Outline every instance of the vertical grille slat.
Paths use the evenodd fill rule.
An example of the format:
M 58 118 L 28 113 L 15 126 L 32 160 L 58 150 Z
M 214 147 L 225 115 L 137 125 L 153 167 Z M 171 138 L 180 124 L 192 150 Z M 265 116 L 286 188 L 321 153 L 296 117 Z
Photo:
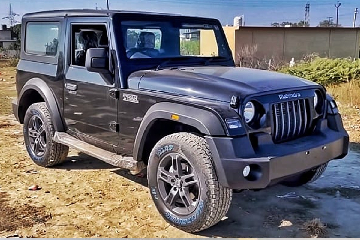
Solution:
M 281 124 L 282 129 L 281 138 L 285 137 L 284 136 L 285 130 L 285 119 L 284 114 L 283 103 L 280 104 L 281 113 L 282 125 Z
M 296 110 L 295 101 L 292 101 L 293 110 L 292 113 L 293 111 L 294 122 L 294 126 L 292 136 L 296 136 L 296 130 L 298 126 L 297 125 L 297 117 Z
M 292 136 L 290 134 L 291 128 L 291 121 L 292 123 L 291 118 L 292 113 L 291 115 L 290 105 L 288 101 L 286 104 L 287 105 L 287 109 L 288 123 L 288 129 L 287 136 L 286 136 L 287 138 Z
M 310 117 L 309 119 L 310 114 L 309 103 L 308 99 L 301 99 L 297 100 L 279 103 L 273 104 L 273 108 L 272 108 L 274 120 L 274 126 L 272 132 L 273 138 L 275 142 L 281 142 L 295 138 L 306 134 L 311 122 Z
M 298 113 L 300 120 L 299 118 L 299 122 L 298 135 L 300 135 L 302 127 L 303 122 L 302 117 L 301 101 L 299 99 L 298 104 Z
M 305 121 L 304 126 L 303 134 L 306 132 L 308 123 L 308 115 L 306 109 L 306 101 L 304 98 L 303 102 L 304 108 L 305 109 L 304 114 L 304 123 Z
M 278 106 L 279 105 L 276 105 L 274 106 L 275 110 L 274 114 L 275 118 L 275 127 L 276 125 L 275 130 L 276 131 L 275 134 L 277 136 L 279 136 L 280 126 L 280 120 L 281 122 L 280 116 L 280 112 Z

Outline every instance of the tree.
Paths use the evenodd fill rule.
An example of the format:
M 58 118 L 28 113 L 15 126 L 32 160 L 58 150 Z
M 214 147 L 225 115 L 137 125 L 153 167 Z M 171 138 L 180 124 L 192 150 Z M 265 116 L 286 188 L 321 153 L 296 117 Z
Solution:
M 270 26 L 275 27 L 281 27 L 280 23 L 276 22 L 270 24 L 272 25 Z
M 299 27 L 310 27 L 310 24 L 309 23 L 304 21 L 303 19 L 302 21 L 298 22 L 296 26 Z
M 12 38 L 15 38 L 17 41 L 15 43 L 11 44 L 10 49 L 15 50 L 20 50 L 21 46 L 21 24 L 17 24 L 17 25 L 12 26 L 10 29 L 12 33 Z
M 333 22 L 333 19 L 329 18 L 331 19 L 326 19 L 320 22 L 318 26 L 319 27 L 336 27 L 336 23 Z M 341 26 L 340 23 L 339 26 Z
M 287 26 L 296 27 L 309 27 L 310 25 L 310 24 L 302 20 L 303 21 L 297 22 L 299 23 L 294 23 L 286 21 L 285 21 L 281 23 L 275 22 L 270 25 L 273 27 L 283 27 Z
M 281 25 L 282 27 L 289 26 L 293 26 L 294 24 L 294 23 L 286 21 L 284 22 L 282 22 Z

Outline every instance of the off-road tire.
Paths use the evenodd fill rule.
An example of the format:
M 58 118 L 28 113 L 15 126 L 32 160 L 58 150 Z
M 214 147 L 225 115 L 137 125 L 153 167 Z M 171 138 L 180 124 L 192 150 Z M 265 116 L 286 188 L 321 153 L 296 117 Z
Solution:
M 158 210 L 167 222 L 180 229 L 187 232 L 197 232 L 208 228 L 219 222 L 227 213 L 231 203 L 232 197 L 232 190 L 220 185 L 214 168 L 212 156 L 207 143 L 203 137 L 189 133 L 176 133 L 167 136 L 160 140 L 155 146 L 150 154 L 148 168 L 148 185 L 154 202 Z M 167 206 L 159 190 L 160 187 L 158 177 L 158 172 L 160 164 L 169 154 L 178 154 L 185 158 L 190 163 L 194 170 L 199 183 L 198 204 L 193 212 L 187 215 L 179 214 L 175 212 Z
M 24 119 L 23 130 L 25 145 L 31 159 L 38 165 L 44 167 L 50 167 L 59 164 L 65 160 L 68 154 L 69 148 L 63 144 L 57 143 L 53 141 L 53 137 L 55 132 L 50 113 L 45 102 L 41 102 L 32 104 L 27 110 Z M 33 139 L 30 129 L 34 119 L 43 123 L 43 136 L 45 137 L 43 142 L 46 144 L 43 152 L 40 156 L 36 154 L 32 146 L 31 139 Z
M 327 167 L 327 163 L 325 163 L 306 172 L 302 173 L 298 175 L 285 180 L 285 181 L 282 182 L 283 185 L 290 187 L 297 187 L 316 181 L 325 171 Z

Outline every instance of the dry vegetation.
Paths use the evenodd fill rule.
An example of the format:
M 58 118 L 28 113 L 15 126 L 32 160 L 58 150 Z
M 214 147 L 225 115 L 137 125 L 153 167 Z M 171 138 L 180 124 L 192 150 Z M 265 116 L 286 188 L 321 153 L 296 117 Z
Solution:
M 319 220 L 321 219 L 313 219 L 313 220 L 305 222 L 303 225 L 303 229 L 307 232 L 309 233 L 312 238 L 316 238 L 320 237 L 321 238 L 325 237 L 327 231 L 326 230 L 326 226 Z
M 335 86 L 331 86 L 327 87 L 327 91 L 332 95 L 337 102 L 345 127 L 348 132 L 350 136 L 350 140 L 352 143 L 352 147 L 356 147 L 360 142 L 360 98 L 358 97 L 360 94 L 360 81 L 350 81 L 352 82 L 342 84 Z

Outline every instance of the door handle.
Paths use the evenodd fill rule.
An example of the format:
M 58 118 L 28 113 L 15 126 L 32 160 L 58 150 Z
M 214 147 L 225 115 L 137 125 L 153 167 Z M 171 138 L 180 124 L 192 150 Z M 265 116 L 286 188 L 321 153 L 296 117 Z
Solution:
M 76 84 L 66 83 L 65 86 L 66 89 L 70 91 L 76 91 L 78 87 Z

